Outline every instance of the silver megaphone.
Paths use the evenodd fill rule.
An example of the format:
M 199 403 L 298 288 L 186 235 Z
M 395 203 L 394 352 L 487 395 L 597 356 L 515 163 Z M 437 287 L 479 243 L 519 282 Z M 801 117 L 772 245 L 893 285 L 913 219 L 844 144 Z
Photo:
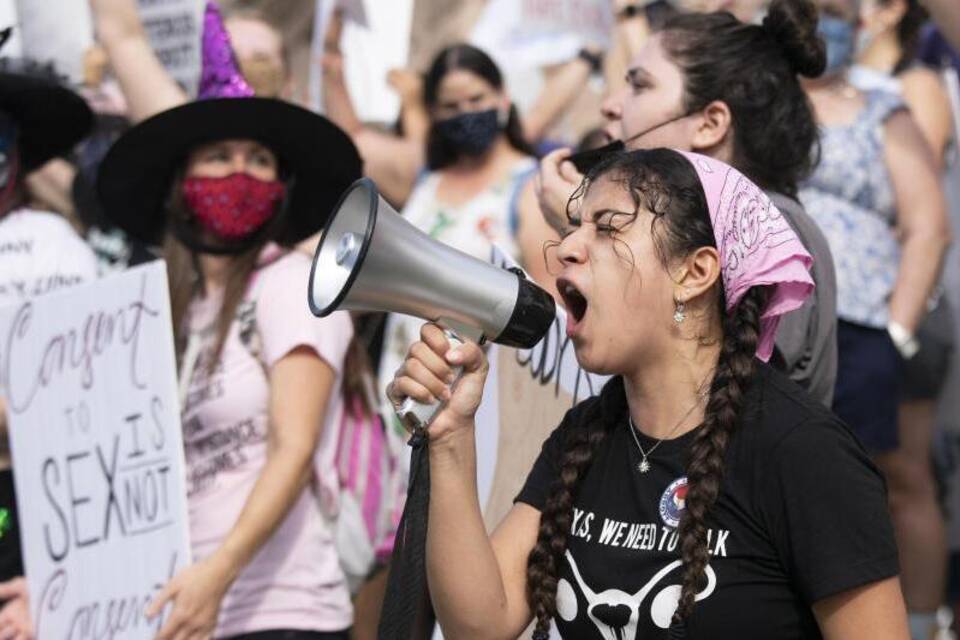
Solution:
M 555 318 L 555 302 L 549 294 L 517 272 L 506 270 L 480 260 L 433 239 L 405 220 L 381 197 L 373 181 L 363 177 L 348 188 L 330 215 L 315 253 L 310 274 L 308 300 L 311 311 L 320 318 L 338 310 L 393 312 L 416 316 L 444 327 L 449 338 L 456 344 L 467 338 L 478 342 L 489 341 L 520 348 L 532 348 L 545 334 Z M 427 427 L 441 405 L 423 405 L 408 399 L 397 413 L 413 429 Z

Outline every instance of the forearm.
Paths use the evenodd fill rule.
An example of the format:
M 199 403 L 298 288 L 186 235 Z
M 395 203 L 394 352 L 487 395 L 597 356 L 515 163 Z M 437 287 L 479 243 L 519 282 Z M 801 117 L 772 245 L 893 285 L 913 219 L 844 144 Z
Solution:
M 911 333 L 915 332 L 925 314 L 927 302 L 938 280 L 943 257 L 949 242 L 948 235 L 938 233 L 934 230 L 917 230 L 906 235 L 902 244 L 900 265 L 890 304 L 890 314 L 891 320 L 900 324 Z
M 650 34 L 650 28 L 645 16 L 637 15 L 637 16 L 619 21 L 617 27 L 617 38 L 623 45 L 628 60 L 633 60 L 639 53 Z
M 417 99 L 406 99 L 402 101 L 401 110 L 401 119 L 404 138 L 422 144 L 427 138 L 430 126 L 430 118 L 423 104 L 422 99 L 418 97 Z
M 383 133 L 370 128 L 363 128 L 353 138 L 364 164 L 364 173 L 375 181 L 383 196 L 399 210 L 410 195 L 417 177 L 424 164 L 424 144 L 420 142 Z
M 245 504 L 237 521 L 219 548 L 218 553 L 229 559 L 234 578 L 250 561 L 284 519 L 310 481 L 313 448 L 290 442 L 273 446 L 269 450 L 266 462 Z
M 550 71 L 539 97 L 523 120 L 524 135 L 529 142 L 536 142 L 543 138 L 547 130 L 582 92 L 591 72 L 590 63 L 578 57 Z
M 473 427 L 454 433 L 447 442 L 431 444 L 430 459 L 431 492 L 429 510 L 426 559 L 428 580 L 433 603 L 440 625 L 447 637 L 480 639 L 502 637 L 508 633 L 496 625 L 507 618 L 508 603 L 501 573 L 491 542 L 483 522 L 476 481 L 476 456 Z
M 183 90 L 166 71 L 153 51 L 139 19 L 128 20 L 121 24 L 112 24 L 109 20 L 103 19 L 97 23 L 97 35 L 108 55 L 111 66 L 122 90 L 128 106 L 128 115 L 133 122 L 138 122 L 158 113 L 187 102 L 188 98 Z
M 354 135 L 362 128 L 362 124 L 356 113 L 346 85 L 342 70 L 337 64 L 338 68 L 326 67 L 323 73 L 323 99 L 324 113 L 330 120 L 349 134 Z

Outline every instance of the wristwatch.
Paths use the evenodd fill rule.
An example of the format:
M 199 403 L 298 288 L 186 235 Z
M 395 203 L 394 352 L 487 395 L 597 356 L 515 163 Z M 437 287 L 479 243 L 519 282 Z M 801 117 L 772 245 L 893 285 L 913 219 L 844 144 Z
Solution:
M 616 12 L 616 17 L 617 21 L 620 22 L 639 16 L 646 16 L 646 8 L 652 2 L 648 1 L 637 2 L 627 5 L 626 5 Z
M 887 326 L 887 330 L 895 347 L 904 359 L 908 360 L 914 356 L 920 349 L 920 344 L 916 337 L 900 324 L 894 321 L 890 321 Z
M 601 71 L 603 62 L 603 54 L 597 51 L 593 51 L 586 48 L 581 48 L 578 52 L 577 57 L 582 60 L 588 63 L 593 74 L 597 74 Z

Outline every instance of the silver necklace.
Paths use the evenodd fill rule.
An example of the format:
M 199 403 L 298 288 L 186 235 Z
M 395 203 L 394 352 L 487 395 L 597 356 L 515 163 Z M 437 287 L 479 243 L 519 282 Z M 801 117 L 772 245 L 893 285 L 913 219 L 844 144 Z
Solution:
M 636 432 L 636 428 L 631 416 L 628 415 L 628 427 L 631 433 L 642 458 L 636 467 L 638 472 L 645 474 L 650 470 L 651 466 L 648 460 L 649 456 L 666 440 L 670 438 L 697 407 L 707 395 L 707 390 L 702 390 L 698 392 L 696 401 L 680 419 L 667 435 L 660 439 L 647 451 L 643 449 Z

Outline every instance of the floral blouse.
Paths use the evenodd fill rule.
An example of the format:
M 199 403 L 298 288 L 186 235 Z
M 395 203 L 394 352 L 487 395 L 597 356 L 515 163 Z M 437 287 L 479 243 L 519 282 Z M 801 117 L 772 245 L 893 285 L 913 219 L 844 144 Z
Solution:
M 907 107 L 899 96 L 885 91 L 869 91 L 864 94 L 866 102 L 864 109 L 851 124 L 821 127 L 821 159 L 813 175 L 802 185 L 799 195 L 803 205 L 820 226 L 828 240 L 836 265 L 838 297 L 838 316 L 843 320 L 875 328 L 884 328 L 888 322 L 888 304 L 895 284 L 900 258 L 900 249 L 895 232 L 896 220 L 895 195 L 884 157 L 884 124 L 892 114 Z

